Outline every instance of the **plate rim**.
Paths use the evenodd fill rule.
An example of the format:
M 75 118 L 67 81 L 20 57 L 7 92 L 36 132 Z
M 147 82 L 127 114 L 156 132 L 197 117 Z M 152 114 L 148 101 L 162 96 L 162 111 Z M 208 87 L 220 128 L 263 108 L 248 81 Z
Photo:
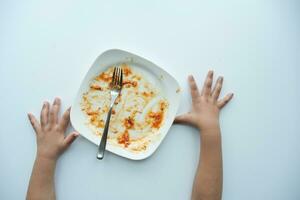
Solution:
M 116 52 L 124 54 L 126 54 L 130 57 L 136 57 L 153 65 L 165 74 L 167 74 L 176 84 L 175 88 L 179 88 L 180 90 L 179 92 L 176 92 L 178 97 L 176 103 L 176 108 L 174 108 L 175 115 L 171 117 L 174 119 L 176 117 L 181 99 L 182 91 L 181 93 L 181 87 L 179 83 L 174 77 L 174 76 L 156 64 L 149 60 L 143 57 L 127 51 L 119 49 L 113 48 L 115 49 L 109 49 L 100 54 L 94 61 L 85 74 L 83 79 L 81 81 L 75 97 L 73 101 L 71 109 L 70 118 L 71 123 L 74 129 L 79 132 L 79 134 L 89 141 L 95 144 L 96 145 L 98 145 L 95 141 L 94 137 L 91 134 L 85 134 L 81 133 L 78 129 L 78 126 L 74 119 L 75 112 L 72 108 L 74 108 L 77 104 L 79 96 L 82 95 L 82 87 L 85 82 L 88 75 L 99 59 L 106 54 Z M 173 123 L 169 124 L 164 134 L 155 142 L 155 146 L 149 150 L 142 153 L 133 153 L 124 149 L 119 147 L 119 148 L 109 144 L 107 144 L 106 149 L 108 151 L 122 157 L 133 160 L 141 160 L 145 159 L 149 157 L 156 151 L 163 141 L 170 130 L 172 124 Z M 98 137 L 99 140 L 101 140 L 101 136 L 100 138 Z

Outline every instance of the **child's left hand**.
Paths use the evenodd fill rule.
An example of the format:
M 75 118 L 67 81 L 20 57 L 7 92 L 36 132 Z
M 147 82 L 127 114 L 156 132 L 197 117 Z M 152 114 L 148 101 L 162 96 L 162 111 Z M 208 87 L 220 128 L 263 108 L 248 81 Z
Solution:
M 48 102 L 44 102 L 40 117 L 40 124 L 33 114 L 28 114 L 29 119 L 35 131 L 37 140 L 37 157 L 41 157 L 46 159 L 50 159 L 56 161 L 61 154 L 69 147 L 79 134 L 76 131 L 66 136 L 64 134 L 68 126 L 70 119 L 70 108 L 66 110 L 61 119 L 58 118 L 58 113 L 60 109 L 61 103 L 60 99 L 56 98 L 54 101 L 52 107 Z

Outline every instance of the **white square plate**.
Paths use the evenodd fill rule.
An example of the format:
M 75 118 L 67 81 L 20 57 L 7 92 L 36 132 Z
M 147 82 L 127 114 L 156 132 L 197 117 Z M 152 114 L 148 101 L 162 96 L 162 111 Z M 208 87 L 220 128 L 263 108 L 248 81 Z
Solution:
M 167 100 L 169 104 L 164 122 L 158 131 L 160 136 L 159 139 L 151 143 L 145 151 L 134 153 L 136 152 L 131 152 L 121 147 L 110 145 L 109 140 L 107 142 L 106 150 L 127 158 L 135 160 L 140 160 L 149 157 L 158 147 L 168 132 L 172 124 L 178 109 L 180 100 L 180 88 L 178 82 L 168 73 L 153 63 L 141 57 L 125 51 L 116 49 L 112 49 L 104 52 L 97 58 L 85 76 L 82 82 L 74 102 L 73 103 L 70 116 L 73 127 L 84 137 L 97 145 L 100 143 L 101 137 L 94 134 L 90 128 L 85 124 L 86 120 L 86 116 L 81 109 L 80 103 L 84 92 L 86 92 L 89 88 L 90 81 L 96 76 L 110 67 L 123 63 L 127 63 L 132 67 L 138 69 L 155 87 L 160 88 L 162 96 Z

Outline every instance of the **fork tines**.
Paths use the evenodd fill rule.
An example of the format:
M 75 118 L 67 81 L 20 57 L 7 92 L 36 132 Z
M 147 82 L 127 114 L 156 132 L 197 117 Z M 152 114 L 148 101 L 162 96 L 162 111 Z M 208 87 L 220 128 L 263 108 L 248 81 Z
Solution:
M 118 67 L 114 67 L 113 75 L 112 80 L 112 85 L 113 87 L 117 86 L 122 87 L 123 79 L 123 73 L 122 68 Z

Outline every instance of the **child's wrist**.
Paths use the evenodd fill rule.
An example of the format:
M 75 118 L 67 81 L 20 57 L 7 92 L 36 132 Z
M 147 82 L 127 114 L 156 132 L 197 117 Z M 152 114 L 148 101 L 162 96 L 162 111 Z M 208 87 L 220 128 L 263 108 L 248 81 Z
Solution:
M 203 136 L 209 135 L 211 136 L 215 136 L 213 135 L 217 136 L 220 135 L 221 131 L 220 130 L 220 126 L 218 122 L 217 124 L 209 126 L 201 127 L 199 127 L 199 129 L 202 137 Z
M 58 160 L 58 156 L 50 155 L 42 153 L 38 151 L 36 157 L 36 159 L 47 161 L 52 162 L 56 162 Z
M 57 159 L 47 157 L 40 155 L 37 154 L 36 158 L 36 162 L 37 162 L 49 165 L 56 165 Z
M 219 120 L 215 120 L 211 121 L 207 123 L 197 123 L 196 126 L 201 132 L 206 131 L 204 132 L 209 131 L 209 132 L 212 131 L 219 130 L 220 128 Z

